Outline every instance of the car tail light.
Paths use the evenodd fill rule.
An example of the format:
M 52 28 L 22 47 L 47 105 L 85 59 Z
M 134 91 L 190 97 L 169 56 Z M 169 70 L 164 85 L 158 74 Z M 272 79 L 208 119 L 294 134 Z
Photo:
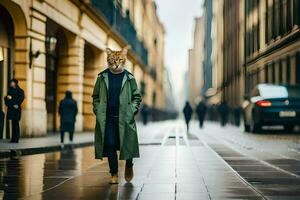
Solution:
M 259 101 L 256 103 L 259 107 L 269 107 L 273 104 L 269 101 L 263 100 Z

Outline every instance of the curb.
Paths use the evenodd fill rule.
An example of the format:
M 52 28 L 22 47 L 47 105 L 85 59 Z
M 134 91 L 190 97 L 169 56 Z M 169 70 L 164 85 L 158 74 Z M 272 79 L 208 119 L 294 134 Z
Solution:
M 95 143 L 91 141 L 89 142 L 78 143 L 70 144 L 64 144 L 64 146 L 62 149 L 60 144 L 52 146 L 40 147 L 27 148 L 21 149 L 23 148 L 13 149 L 8 149 L 10 150 L 0 152 L 0 158 L 8 158 L 15 157 L 38 154 L 43 153 L 59 151 L 67 150 L 71 150 L 75 148 L 79 148 L 84 147 L 91 146 Z

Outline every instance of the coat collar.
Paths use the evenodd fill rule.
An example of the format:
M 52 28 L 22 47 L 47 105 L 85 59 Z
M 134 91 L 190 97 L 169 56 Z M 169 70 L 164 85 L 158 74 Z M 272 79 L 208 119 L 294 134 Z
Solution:
M 106 69 L 104 70 L 97 75 L 102 78 L 103 78 L 106 84 L 107 90 L 109 87 L 108 74 L 108 70 L 110 69 Z M 122 81 L 122 85 L 121 87 L 122 89 L 127 80 L 130 80 L 134 78 L 134 77 L 130 72 L 125 69 L 124 70 L 125 74 Z

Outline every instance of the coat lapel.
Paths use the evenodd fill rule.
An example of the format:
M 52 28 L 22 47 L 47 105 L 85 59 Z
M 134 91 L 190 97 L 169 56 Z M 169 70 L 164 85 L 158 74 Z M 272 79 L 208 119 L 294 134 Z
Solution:
M 107 88 L 107 92 L 109 88 L 108 73 L 107 72 L 106 72 L 102 74 L 103 77 Z
M 123 88 L 123 86 L 124 86 L 126 82 L 128 77 L 126 71 L 123 77 L 121 88 L 121 92 Z
M 127 80 L 129 80 L 131 78 L 128 71 L 126 69 L 125 72 L 122 82 L 121 88 L 121 92 Z M 109 82 L 108 77 L 108 73 L 107 71 L 103 73 L 102 74 L 102 78 L 103 76 L 107 89 L 108 92 L 109 88 Z

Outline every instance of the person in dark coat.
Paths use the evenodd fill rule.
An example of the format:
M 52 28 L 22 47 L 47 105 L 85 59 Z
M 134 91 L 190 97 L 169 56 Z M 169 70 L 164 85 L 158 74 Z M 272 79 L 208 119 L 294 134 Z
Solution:
M 189 123 L 191 119 L 193 111 L 191 106 L 189 102 L 187 101 L 186 101 L 183 111 L 183 112 L 185 119 L 187 130 L 188 132 L 189 128 Z
M 200 128 L 204 127 L 203 126 L 204 119 L 206 114 L 206 109 L 207 109 L 206 105 L 204 101 L 200 101 L 197 106 L 196 108 L 196 112 L 198 116 L 199 124 Z
M 72 92 L 70 91 L 66 91 L 65 94 L 65 98 L 60 102 L 59 106 L 60 124 L 61 142 L 63 145 L 64 141 L 64 134 L 65 132 L 69 132 L 69 140 L 72 141 L 73 141 L 73 136 L 75 127 L 76 117 L 78 110 L 76 101 L 72 98 Z
M 1 109 L 0 111 L 0 139 L 3 139 L 3 137 L 4 123 L 5 115 L 3 111 Z
M 149 112 L 149 108 L 148 108 L 147 104 L 144 104 L 141 109 L 141 113 L 144 126 L 145 125 L 147 125 L 148 121 Z
M 241 116 L 241 108 L 242 107 L 239 106 L 235 107 L 234 111 L 234 115 L 235 125 L 239 127 L 240 126 Z
M 9 84 L 8 92 L 4 99 L 7 107 L 7 119 L 11 121 L 12 129 L 12 133 L 11 142 L 14 143 L 18 143 L 20 135 L 20 129 L 19 122 L 21 118 L 21 105 L 24 100 L 24 92 L 18 85 L 18 80 L 14 79 L 12 79 Z
M 229 110 L 228 107 L 227 103 L 225 100 L 221 102 L 218 108 L 219 114 L 220 114 L 220 118 L 221 126 L 225 126 L 227 123 Z

